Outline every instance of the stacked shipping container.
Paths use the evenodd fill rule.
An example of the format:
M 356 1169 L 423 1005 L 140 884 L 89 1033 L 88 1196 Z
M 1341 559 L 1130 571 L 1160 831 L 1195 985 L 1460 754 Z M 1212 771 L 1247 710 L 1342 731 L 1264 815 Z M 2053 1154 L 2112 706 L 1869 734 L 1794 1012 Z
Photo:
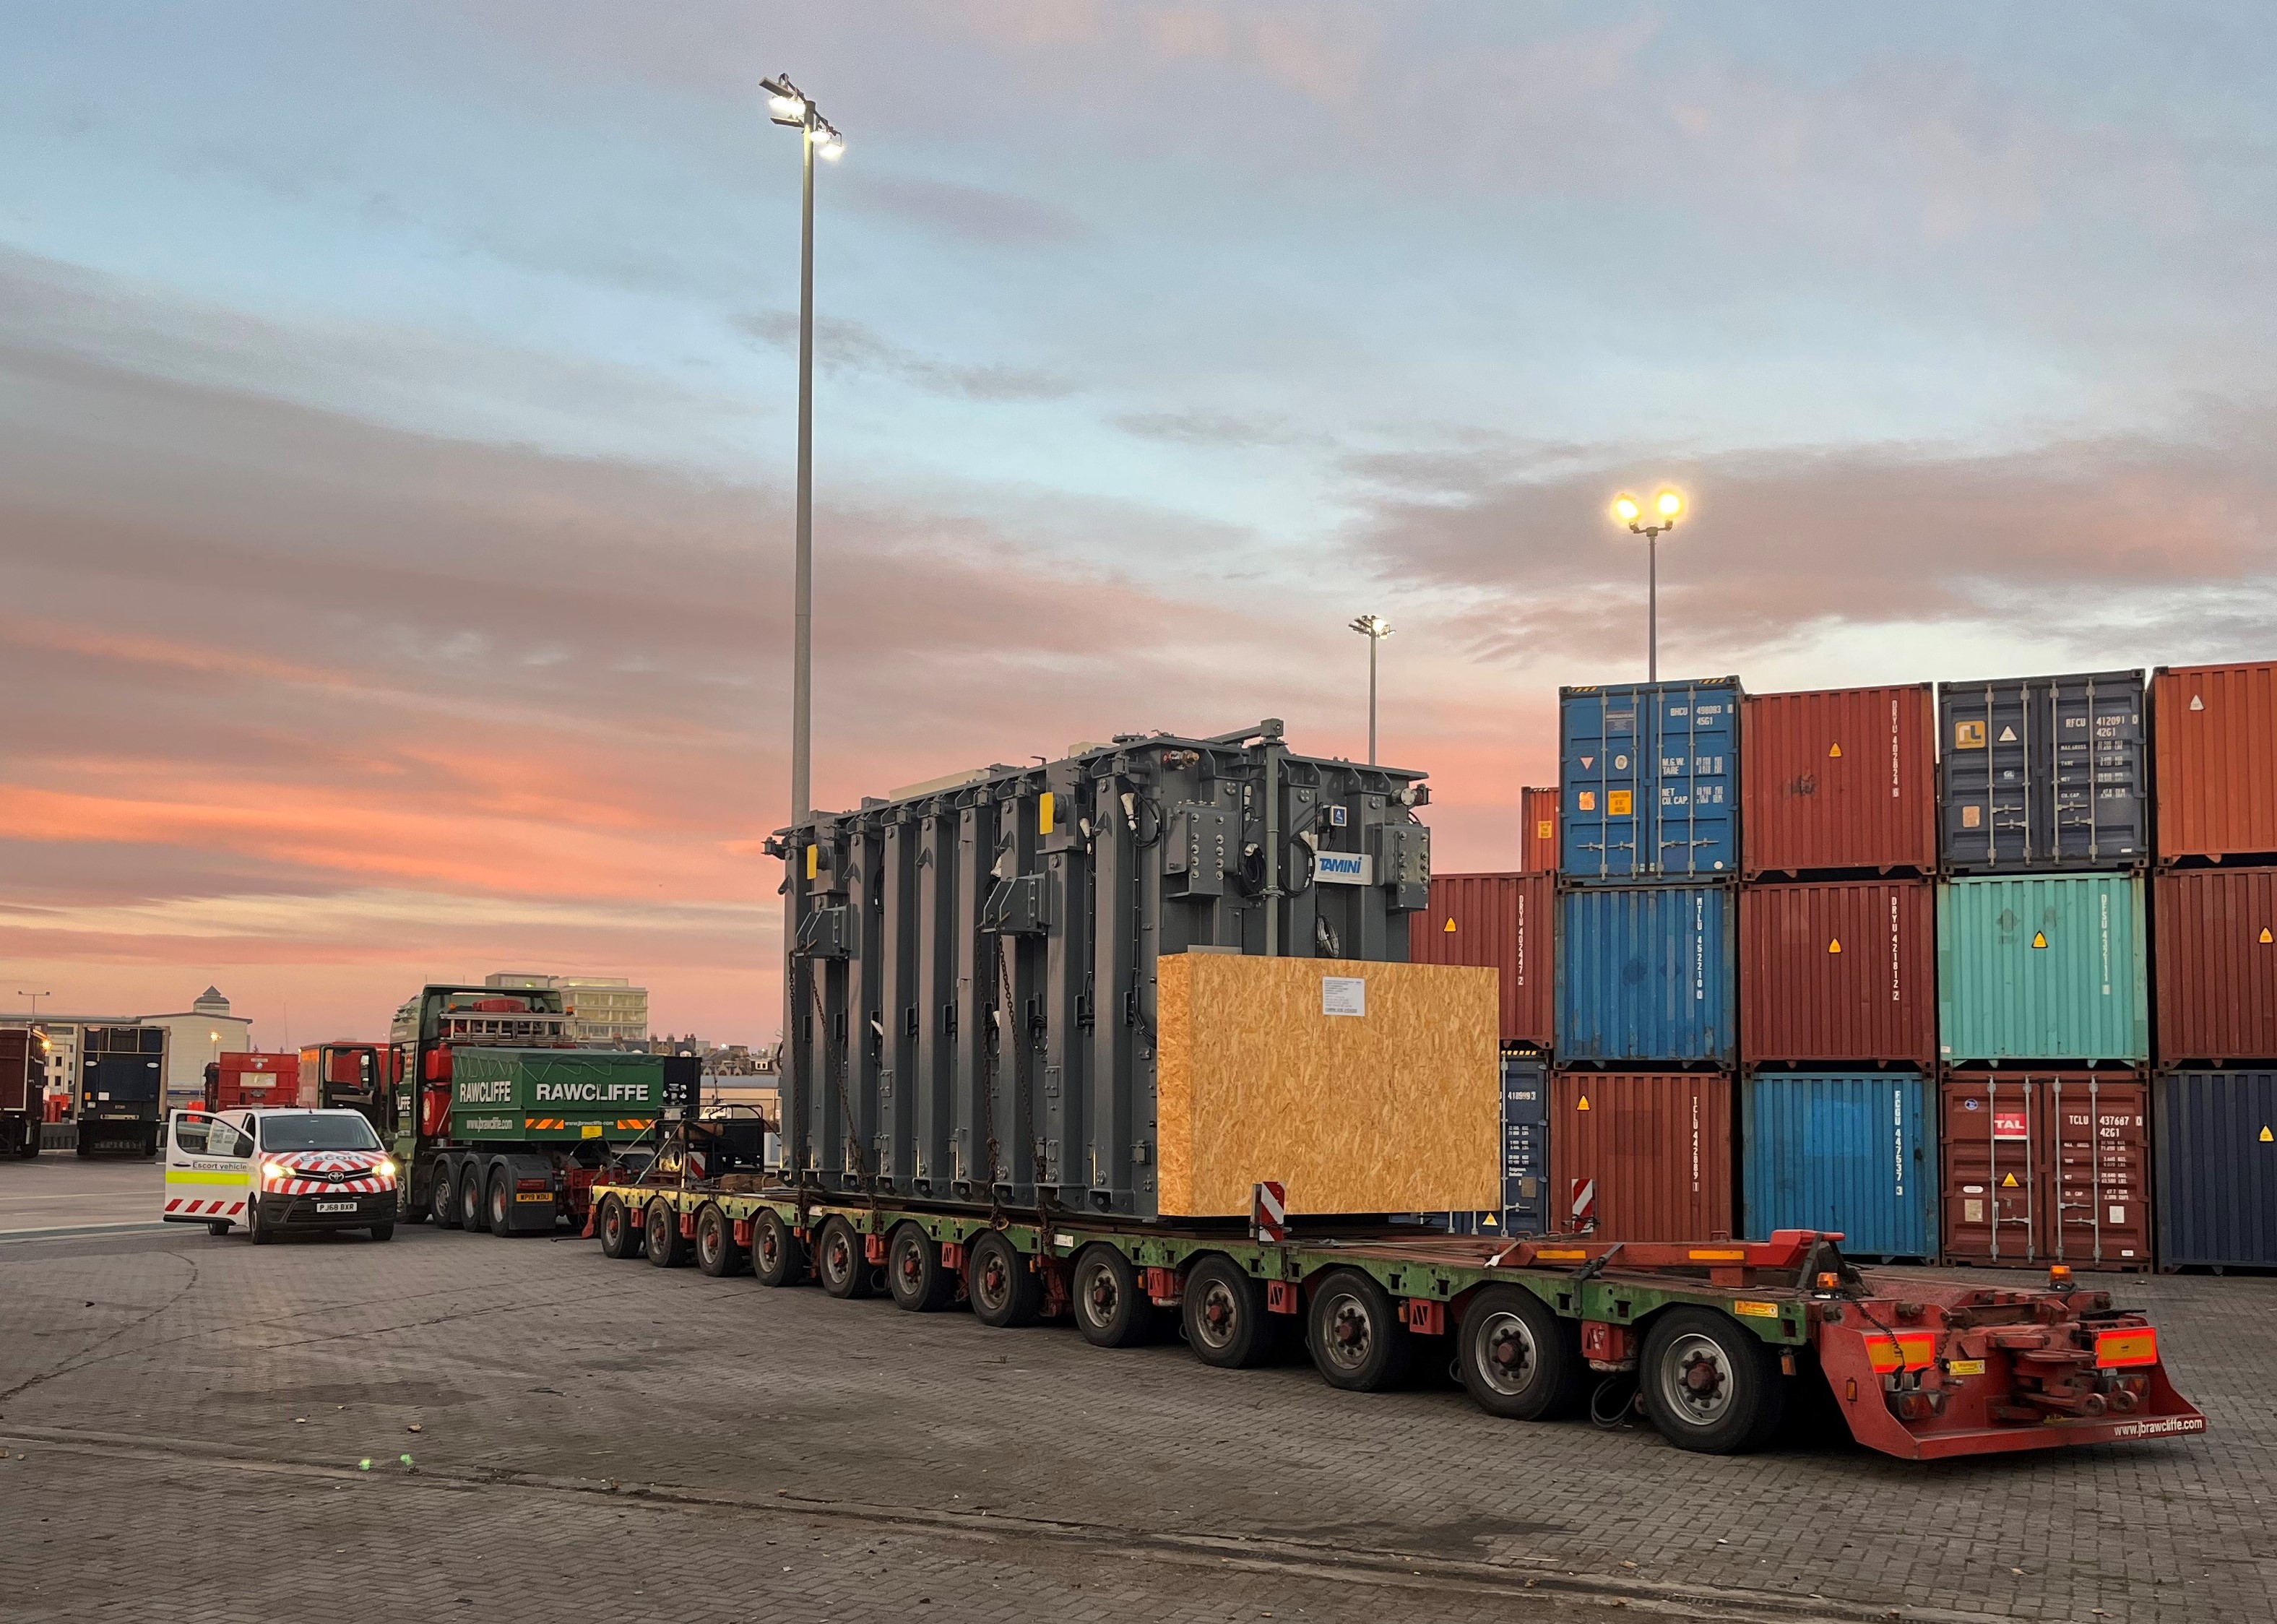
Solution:
M 2277 1266 L 2277 662 L 2159 669 L 2152 680 L 2158 873 L 2151 885 L 2156 938 L 2156 1033 L 2159 1073 L 2154 1083 L 2160 1260 L 2167 1266 Z
M 1560 690 L 1560 791 L 1554 831 L 1558 843 L 1557 1072 L 1550 1090 L 1551 1225 L 1638 1241 L 1730 1234 L 1734 1228 L 1732 1073 L 1739 1056 L 1737 886 L 1742 857 L 1740 686 L 1735 676 L 1696 681 Z
M 2061 1261 L 2081 1268 L 2147 1268 L 2151 1262 L 2148 1178 L 2150 1018 L 2144 868 L 2150 856 L 2149 757 L 2140 672 L 2108 672 L 1942 685 L 1940 690 L 1941 806 L 1938 940 L 1944 1250 L 1947 1261 L 2008 1263 Z
M 1840 1231 L 1852 1253 L 1888 1257 L 1930 1257 L 1937 1252 L 1936 1176 L 1928 1088 L 1936 1061 L 1933 893 L 1937 851 L 1933 704 L 1926 684 L 1752 696 L 1744 706 L 1743 817 L 1748 835 L 1740 914 L 1743 1188 L 1748 1235 L 1794 1226 Z

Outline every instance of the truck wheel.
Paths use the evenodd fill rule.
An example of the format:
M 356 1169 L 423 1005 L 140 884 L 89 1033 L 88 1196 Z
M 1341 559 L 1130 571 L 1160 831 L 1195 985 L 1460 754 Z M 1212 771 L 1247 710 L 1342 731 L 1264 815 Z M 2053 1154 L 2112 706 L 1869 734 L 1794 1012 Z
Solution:
M 495 1234 L 510 1238 L 518 1233 L 529 1234 L 540 1232 L 535 1230 L 515 1231 L 513 1221 L 516 1205 L 515 1182 L 508 1177 L 507 1170 L 502 1167 L 493 1170 L 489 1182 L 488 1207 L 490 1231 Z
M 973 1313 L 981 1323 L 997 1328 L 1017 1328 L 1034 1324 L 1040 1316 L 1042 1304 L 1042 1284 L 1025 1258 L 1000 1231 L 990 1230 L 982 1233 L 970 1250 L 968 1289 Z
M 1685 1450 L 1719 1454 L 1740 1453 L 1759 1446 L 1777 1430 L 1785 1410 L 1786 1385 L 1773 1349 L 1725 1313 L 1700 1308 L 1676 1308 L 1656 1317 L 1647 1334 L 1641 1356 L 1640 1386 L 1648 1414 L 1668 1443 Z
M 1373 1277 L 1357 1269 L 1335 1269 L 1314 1292 L 1309 1325 L 1312 1352 L 1316 1367 L 1329 1384 L 1350 1391 L 1376 1391 L 1396 1385 L 1406 1374 L 1413 1351 L 1410 1334 L 1400 1322 L 1390 1294 Z
M 1125 1347 L 1146 1341 L 1154 1327 L 1154 1311 L 1132 1264 L 1118 1248 L 1103 1243 L 1093 1243 L 1078 1254 L 1073 1273 L 1072 1300 L 1076 1324 L 1086 1340 L 1100 1347 Z
M 92 1144 L 83 1129 L 75 1142 L 75 1154 L 82 1159 L 92 1159 L 93 1154 Z
M 753 1275 L 760 1283 L 773 1288 L 803 1283 L 808 1271 L 804 1246 L 778 1213 L 768 1208 L 760 1213 L 755 1224 L 752 1246 Z
M 487 1228 L 483 1176 L 480 1165 L 470 1161 L 462 1167 L 457 1180 L 460 1227 L 469 1232 L 481 1232 Z
M 712 1277 L 724 1277 L 736 1272 L 742 1260 L 741 1250 L 733 1240 L 733 1224 L 717 1204 L 707 1203 L 698 1215 L 695 1243 L 696 1261 L 700 1271 Z
M 370 1239 L 375 1242 L 384 1242 L 391 1240 L 394 1232 L 395 1226 L 392 1222 L 372 1224 L 369 1231 Z
M 1263 1285 L 1222 1254 L 1210 1254 L 1195 1262 L 1188 1271 L 1183 1295 L 1183 1330 L 1190 1349 L 1205 1363 L 1222 1368 L 1248 1368 L 1265 1363 L 1276 1352 L 1279 1337 L 1268 1315 Z
M 868 1298 L 872 1292 L 872 1267 L 865 1258 L 864 1240 L 846 1218 L 834 1216 L 824 1223 L 817 1244 L 817 1271 L 826 1294 L 842 1300 Z
M 946 1307 L 955 1295 L 956 1277 L 941 1264 L 939 1247 L 918 1224 L 905 1222 L 895 1230 L 889 1241 L 887 1273 L 889 1292 L 897 1306 L 909 1312 L 933 1312 Z
M 634 1254 L 637 1248 L 628 1209 L 619 1197 L 612 1194 L 603 1200 L 596 1224 L 604 1257 L 621 1260 Z
M 680 1267 L 687 1262 L 688 1245 L 681 1234 L 677 1214 L 667 1201 L 659 1199 L 649 1205 L 644 1227 L 647 1259 L 652 1265 L 662 1268 Z
M 1573 1411 L 1581 1396 L 1583 1366 L 1573 1323 L 1562 1320 L 1535 1293 L 1520 1286 L 1500 1285 L 1484 1287 L 1474 1297 L 1461 1323 L 1459 1368 L 1464 1386 L 1480 1407 L 1496 1416 L 1529 1421 L 1551 1418 Z
M 451 1164 L 446 1161 L 438 1161 L 430 1177 L 429 1211 L 438 1229 L 450 1230 L 459 1228 L 459 1211 L 451 1173 Z

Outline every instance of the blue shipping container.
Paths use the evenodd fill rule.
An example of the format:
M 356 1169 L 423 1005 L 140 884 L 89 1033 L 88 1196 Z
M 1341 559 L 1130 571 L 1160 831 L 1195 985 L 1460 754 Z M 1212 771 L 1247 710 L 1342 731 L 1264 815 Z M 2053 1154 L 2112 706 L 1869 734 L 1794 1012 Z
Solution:
M 1562 1064 L 1662 1064 L 1698 1062 L 1730 1066 L 1736 1054 L 1736 888 L 1731 886 L 1639 886 L 1567 890 L 1560 896 L 1557 960 L 1558 1053 Z
M 1854 1255 L 1931 1260 L 1938 1251 L 1938 1163 L 1928 1086 L 1921 1074 L 1910 1071 L 1866 1073 L 1763 1071 L 1749 1076 L 1742 1088 L 1742 1179 L 1746 1236 L 1762 1239 L 1781 1227 L 1840 1231 L 1844 1252 Z
M 1560 873 L 1573 882 L 1619 883 L 1739 874 L 1740 851 L 1740 682 L 1736 676 L 1660 683 L 1560 689 L 1561 769 Z
M 2260 1070 L 2179 1071 L 2160 1077 L 2153 1086 L 2159 1262 L 2168 1268 L 2192 1266 L 2277 1268 L 2277 1071 Z
M 1504 1055 L 1502 1061 L 1503 1209 L 1500 1214 L 1451 1214 L 1451 1229 L 1457 1233 L 1542 1234 L 1547 1232 L 1548 1181 L 1549 1062 L 1544 1056 Z

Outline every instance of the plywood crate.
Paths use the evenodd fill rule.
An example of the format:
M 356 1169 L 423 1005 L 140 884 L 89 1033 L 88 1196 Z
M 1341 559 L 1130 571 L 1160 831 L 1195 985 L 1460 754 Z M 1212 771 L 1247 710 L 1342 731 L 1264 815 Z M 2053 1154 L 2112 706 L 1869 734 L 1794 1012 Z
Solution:
M 1256 1182 L 1282 1182 L 1291 1216 L 1487 1209 L 1499 1202 L 1498 988 L 1496 971 L 1476 967 L 1189 953 L 1163 957 L 1159 967 L 1157 1106 L 1161 1214 L 1167 1217 L 1245 1216 Z

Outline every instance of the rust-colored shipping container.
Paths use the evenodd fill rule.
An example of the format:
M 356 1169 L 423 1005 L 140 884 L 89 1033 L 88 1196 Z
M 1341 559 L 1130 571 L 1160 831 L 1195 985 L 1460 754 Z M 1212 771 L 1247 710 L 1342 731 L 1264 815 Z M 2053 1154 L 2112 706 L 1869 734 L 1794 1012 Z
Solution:
M 1740 1043 L 1746 1064 L 1904 1063 L 1933 1071 L 1938 1060 L 1935 884 L 1930 880 L 1874 880 L 1745 886 L 1740 893 Z
M 1550 1128 L 1551 1202 L 1544 1220 L 1565 1233 L 1588 1232 L 1607 1240 L 1677 1240 L 1729 1237 L 1735 1231 L 1732 1090 L 1731 1075 L 1720 1072 L 1636 1073 L 1579 1071 L 1555 1074 Z
M 1560 790 L 1555 786 L 1546 788 L 1530 787 L 1521 789 L 1521 850 L 1520 872 L 1528 874 L 1555 874 L 1559 865 L 1559 849 L 1557 824 Z
M 1944 1253 L 1946 1262 L 2027 1266 L 2062 1262 L 2076 1269 L 2148 1269 L 2152 1262 L 2148 1082 L 2139 1071 L 1955 1071 L 1947 1073 L 1941 1088 Z
M 1822 875 L 1847 872 L 1935 873 L 1938 861 L 1934 693 L 1924 684 L 1748 696 L 1742 706 L 1743 877 Z
M 2243 857 L 2277 858 L 2277 661 L 2245 664 L 2159 668 L 2153 673 L 2151 716 L 2155 766 L 2155 837 L 2160 862 L 2220 861 Z
M 1411 962 L 1490 967 L 1500 972 L 1500 1020 L 1502 1041 L 1552 1048 L 1556 985 L 1553 950 L 1555 911 L 1554 880 L 1551 874 L 1436 874 L 1430 881 L 1428 908 L 1411 917 Z
M 2157 874 L 2152 889 L 2156 1015 L 2155 1039 L 2161 1066 L 2200 1063 L 2219 1067 L 2239 1062 L 2277 1060 L 2277 868 L 2173 870 Z
M 314 1106 L 317 1102 L 315 1089 L 303 1090 L 300 1053 L 225 1052 L 207 1067 L 204 1106 L 209 1110 Z

